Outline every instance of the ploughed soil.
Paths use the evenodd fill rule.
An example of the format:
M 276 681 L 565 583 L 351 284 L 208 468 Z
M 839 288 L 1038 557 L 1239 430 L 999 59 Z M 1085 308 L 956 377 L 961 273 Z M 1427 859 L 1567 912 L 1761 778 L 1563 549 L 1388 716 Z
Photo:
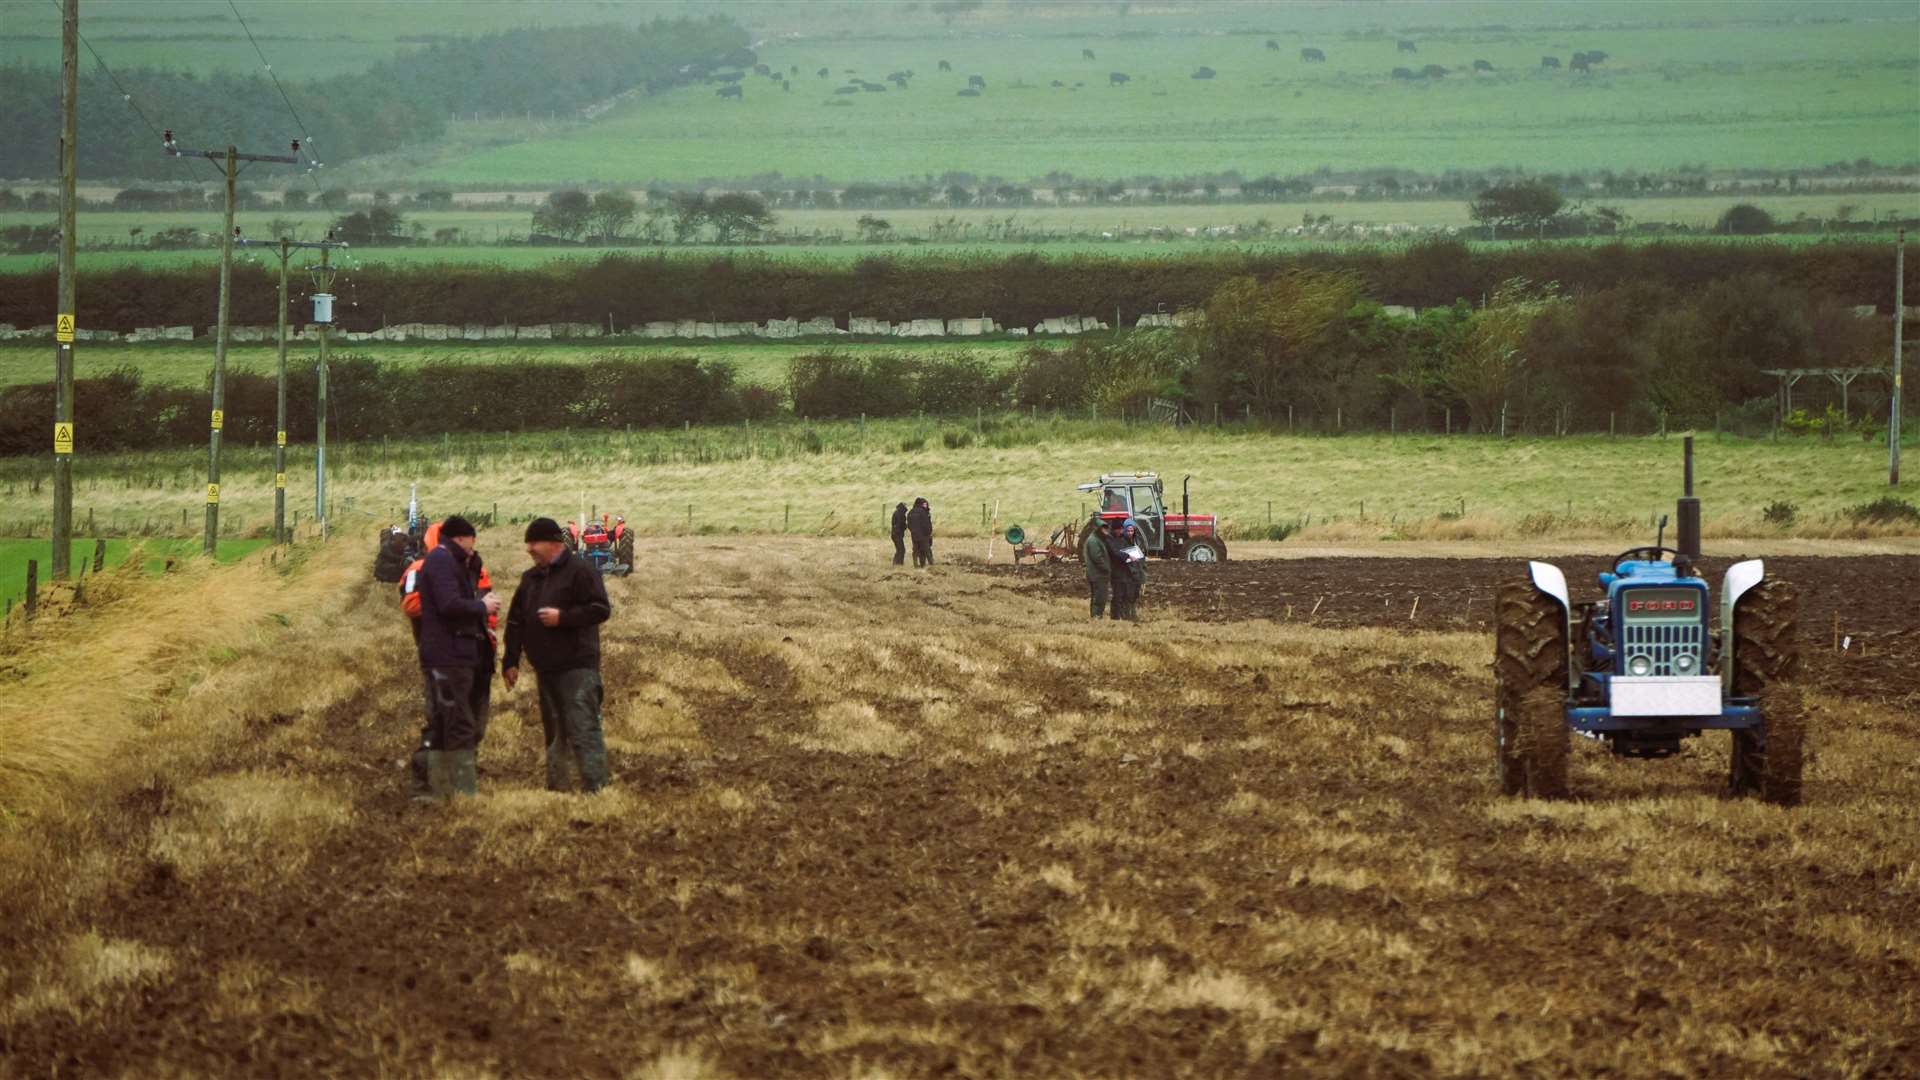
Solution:
M 1158 560 L 1150 565 L 1143 615 L 1167 608 L 1184 618 L 1206 621 L 1261 619 L 1331 627 L 1370 626 L 1414 631 L 1490 630 L 1495 590 L 1525 572 L 1524 560 L 1507 558 L 1358 557 L 1236 561 L 1211 566 Z M 1804 678 L 1817 687 L 1892 703 L 1920 707 L 1920 555 L 1767 557 L 1767 573 L 1793 583 L 1799 590 Z M 981 569 L 1016 580 L 1018 591 L 1085 596 L 1085 580 L 1078 563 L 1029 563 L 1017 567 L 1001 564 Z M 1595 576 L 1613 565 L 1609 558 L 1595 556 L 1558 559 L 1576 602 L 1603 596 Z M 1738 559 L 1704 558 L 1699 572 L 1716 588 L 1726 567 Z

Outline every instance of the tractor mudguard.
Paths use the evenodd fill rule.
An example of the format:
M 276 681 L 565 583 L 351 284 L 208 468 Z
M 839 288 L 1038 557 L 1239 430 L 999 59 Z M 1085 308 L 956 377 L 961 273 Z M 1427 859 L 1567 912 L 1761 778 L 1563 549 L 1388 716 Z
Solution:
M 1531 579 L 1536 589 L 1553 599 L 1560 605 L 1564 628 L 1564 639 L 1568 644 L 1567 668 L 1569 689 L 1578 689 L 1578 667 L 1572 662 L 1571 645 L 1573 638 L 1571 623 L 1571 603 L 1564 572 L 1551 564 L 1538 561 L 1529 561 L 1528 566 Z
M 1734 669 L 1734 618 L 1737 602 L 1744 593 L 1761 583 L 1765 576 L 1764 561 L 1759 559 L 1741 561 L 1729 567 L 1723 579 L 1722 596 L 1720 669 L 1724 693 L 1730 694 Z

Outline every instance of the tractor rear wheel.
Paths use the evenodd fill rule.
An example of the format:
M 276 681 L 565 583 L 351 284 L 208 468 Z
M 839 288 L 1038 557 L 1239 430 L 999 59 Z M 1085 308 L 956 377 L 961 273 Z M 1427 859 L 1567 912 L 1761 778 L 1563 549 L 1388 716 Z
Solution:
M 1536 588 L 1530 580 L 1504 585 L 1496 595 L 1495 640 L 1496 712 L 1494 728 L 1498 780 L 1502 794 L 1548 798 L 1564 796 L 1567 790 L 1567 762 L 1570 740 L 1564 717 L 1568 657 L 1566 619 L 1557 601 Z
M 1760 727 L 1732 732 L 1728 789 L 1732 795 L 1753 795 L 1777 805 L 1795 805 L 1801 800 L 1806 710 L 1796 681 L 1800 658 L 1797 625 L 1798 608 L 1797 591 L 1786 582 L 1768 577 L 1741 597 L 1735 608 L 1732 633 L 1734 643 L 1732 693 L 1756 698 L 1763 718 Z
M 631 573 L 634 567 L 635 551 L 635 543 L 632 531 L 627 531 L 622 534 L 615 547 L 615 562 L 626 567 L 625 573 Z
M 1225 545 L 1218 540 L 1210 537 L 1190 539 L 1185 546 L 1185 559 L 1190 562 L 1211 563 L 1225 562 L 1226 558 Z

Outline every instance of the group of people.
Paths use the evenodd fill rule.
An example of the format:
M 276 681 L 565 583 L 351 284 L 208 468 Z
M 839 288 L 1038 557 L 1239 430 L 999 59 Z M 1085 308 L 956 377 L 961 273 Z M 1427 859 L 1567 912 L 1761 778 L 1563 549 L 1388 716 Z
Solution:
M 891 536 L 895 549 L 893 561 L 895 565 L 903 564 L 906 554 L 906 538 L 911 535 L 913 560 L 916 567 L 932 566 L 933 562 L 932 537 L 933 527 L 930 505 L 925 497 L 917 497 L 911 509 L 904 503 L 897 503 L 891 519 Z
M 1139 600 L 1143 592 L 1147 574 L 1147 558 L 1136 523 L 1130 516 L 1116 526 L 1108 519 L 1096 513 L 1091 520 L 1082 545 L 1081 557 L 1089 587 L 1091 617 L 1097 620 L 1110 612 L 1110 619 L 1137 621 Z
M 600 627 L 612 614 L 601 576 L 569 546 L 567 533 L 551 518 L 538 518 L 528 525 L 523 540 L 534 565 L 524 572 L 510 601 L 502 606 L 476 547 L 477 535 L 472 523 L 457 515 L 427 529 L 425 555 L 407 569 L 401 581 L 402 607 L 411 616 L 425 688 L 426 720 L 409 769 L 413 798 L 432 801 L 477 794 L 477 753 L 486 731 L 497 658 L 501 679 L 510 691 L 518 684 L 523 662 L 535 673 L 545 743 L 547 788 L 569 791 L 576 771 L 581 789 L 593 793 L 610 782 L 601 716 Z M 496 632 L 505 609 L 504 656 Z

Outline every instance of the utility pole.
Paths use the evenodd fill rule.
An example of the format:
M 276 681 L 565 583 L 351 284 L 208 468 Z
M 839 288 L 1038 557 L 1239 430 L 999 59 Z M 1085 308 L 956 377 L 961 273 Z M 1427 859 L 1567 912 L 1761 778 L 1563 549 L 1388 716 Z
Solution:
M 74 444 L 74 377 L 76 220 L 78 0 L 64 0 L 62 33 L 61 221 L 58 263 L 56 330 L 53 505 L 51 572 L 56 581 L 68 577 L 72 539 L 72 456 Z
M 1903 386 L 1902 367 L 1902 344 L 1904 317 L 1904 227 L 1897 231 L 1893 355 L 1892 359 L 1893 389 L 1890 410 L 1889 437 L 1889 485 L 1895 487 L 1899 486 Z
M 245 246 L 268 246 L 275 249 L 279 259 L 276 417 L 275 442 L 275 492 L 274 535 L 276 545 L 288 540 L 285 512 L 287 425 L 287 400 L 286 368 L 288 339 L 288 269 L 291 252 L 296 249 L 320 249 L 324 252 L 330 248 L 344 246 L 343 242 L 334 241 L 330 239 L 317 242 L 297 242 L 285 237 L 269 242 L 236 239 L 236 243 Z M 324 413 L 324 389 L 321 390 L 321 400 Z
M 308 267 L 318 291 L 313 295 L 314 307 L 313 320 L 319 327 L 319 352 L 316 371 L 317 390 L 315 482 L 316 500 L 316 515 L 323 539 L 328 533 L 326 453 L 328 402 L 328 369 L 327 362 L 328 336 L 332 320 L 333 296 L 329 293 L 335 274 L 329 263 L 331 247 L 344 244 L 321 244 L 321 263 L 316 267 Z
M 300 164 L 298 156 L 242 154 L 231 144 L 222 151 L 181 149 L 176 145 L 171 129 L 163 135 L 163 148 L 167 154 L 177 157 L 203 157 L 223 164 L 225 180 L 225 204 L 220 267 L 220 281 L 211 405 L 208 473 L 203 551 L 210 556 L 216 553 L 220 494 L 220 456 L 224 411 L 224 376 L 229 333 L 230 296 L 234 227 L 237 166 L 240 161 Z M 296 155 L 300 145 L 297 140 L 291 144 Z

